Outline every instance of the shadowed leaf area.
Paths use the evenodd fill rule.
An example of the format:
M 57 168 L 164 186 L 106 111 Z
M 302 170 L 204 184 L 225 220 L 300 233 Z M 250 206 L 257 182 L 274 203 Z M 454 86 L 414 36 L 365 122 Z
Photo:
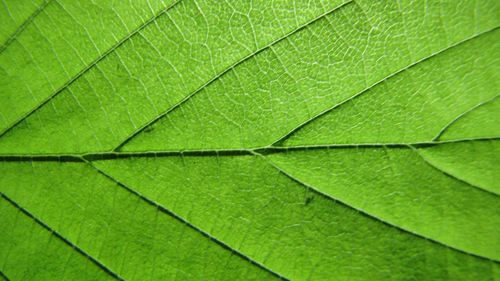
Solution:
M 3 0 L 0 11 L 0 280 L 474 280 L 500 280 L 500 29 L 500 2 L 459 0 L 421 1 L 322 0 L 246 1 L 185 0 L 95 1 L 44 0 Z

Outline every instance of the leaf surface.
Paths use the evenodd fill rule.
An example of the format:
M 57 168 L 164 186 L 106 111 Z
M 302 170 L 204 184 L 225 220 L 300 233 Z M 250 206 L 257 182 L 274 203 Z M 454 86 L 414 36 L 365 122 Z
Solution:
M 0 278 L 8 280 L 274 280 L 500 280 L 500 173 L 499 76 L 500 2 L 496 1 L 255 1 L 247 2 L 190 0 L 172 1 L 35 1 L 29 4 L 8 0 L 1 11 L 0 50 Z

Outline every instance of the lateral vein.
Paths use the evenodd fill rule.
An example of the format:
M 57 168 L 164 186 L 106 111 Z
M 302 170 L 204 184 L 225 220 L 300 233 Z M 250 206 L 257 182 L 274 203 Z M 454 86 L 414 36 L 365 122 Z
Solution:
M 136 136 L 143 131 L 148 127 L 152 125 L 183 104 L 189 100 L 208 86 L 233 69 L 244 62 L 285 39 L 302 30 L 308 26 L 330 14 L 339 9 L 353 2 L 353 0 L 350 0 L 316 17 L 302 25 L 287 33 L 283 36 L 254 51 L 246 56 L 240 59 L 211 78 L 197 89 L 190 93 L 178 102 L 146 123 L 141 126 L 128 136 L 120 143 L 112 151 L 118 151 L 127 143 Z
M 44 0 L 40 6 L 19 26 L 6 40 L 0 47 L 0 54 L 10 46 L 19 35 L 19 34 L 23 32 L 26 28 L 45 8 L 52 0 Z
M 416 147 L 412 145 L 408 145 L 412 150 L 415 154 L 416 154 L 428 165 L 441 173 L 446 176 L 463 183 L 473 188 L 475 188 L 483 192 L 485 192 L 491 194 L 495 196 L 500 196 L 500 194 L 498 194 L 494 192 L 469 182 L 467 180 L 463 179 L 460 178 L 446 171 L 430 162 Z
M 461 45 L 467 42 L 494 31 L 499 28 L 498 26 L 491 29 L 481 32 L 470 37 L 466 38 L 438 51 L 433 53 L 410 64 L 396 71 L 376 82 L 350 97 L 324 110 L 310 118 L 306 120 L 286 133 L 270 144 L 271 147 L 285 140 L 302 128 L 306 126 L 312 122 L 325 115 L 333 110 L 358 97 L 364 94 L 376 86 L 419 64 L 420 63 L 428 60 L 446 51 Z
M 95 265 L 99 267 L 102 270 L 115 279 L 120 280 L 124 280 L 123 278 L 92 256 L 67 239 L 58 232 L 36 217 L 26 209 L 9 197 L 2 192 L 0 192 L 0 196 L 10 203 L 13 206 L 19 210 L 25 215 L 32 219 L 38 224 L 51 233 L 66 244 L 83 256 L 89 260 Z
M 433 141 L 438 141 L 441 136 L 455 123 L 472 112 L 483 106 L 488 104 L 494 101 L 499 97 L 500 97 L 500 94 L 499 94 L 488 100 L 482 102 L 476 105 L 475 105 L 468 110 L 460 114 L 454 119 L 449 123 L 442 128 L 439 132 L 433 139 Z
M 98 173 L 105 177 L 130 193 L 138 197 L 145 202 L 152 206 L 156 208 L 163 213 L 173 218 L 187 226 L 207 238 L 211 241 L 217 244 L 224 249 L 231 252 L 244 260 L 257 267 L 270 273 L 276 277 L 282 280 L 288 280 L 287 278 L 280 274 L 272 270 L 261 263 L 254 260 L 248 256 L 237 250 L 205 231 L 191 223 L 179 215 L 172 211 L 168 209 L 164 206 L 143 195 L 132 188 L 126 185 L 107 173 L 95 166 L 88 160 L 83 160 Z
M 7 128 L 0 132 L 0 137 L 4 136 L 8 132 L 15 128 L 19 124 L 41 108 L 61 93 L 77 80 L 91 69 L 115 50 L 147 26 L 152 23 L 158 18 L 164 14 L 182 0 L 176 0 L 169 5 L 163 9 L 158 13 L 144 22 L 131 32 L 129 33 L 109 49 L 103 53 L 79 72 L 75 75 L 57 90 L 49 96 L 36 106 L 22 116 L 7 127 Z
M 12 279 L 9 279 L 5 273 L 0 270 L 0 278 L 1 276 L 4 280 L 9 281 Z
M 490 258 L 475 254 L 452 246 L 417 233 L 410 230 L 391 223 L 383 219 L 369 213 L 362 209 L 353 206 L 328 194 L 321 191 L 313 186 L 306 183 L 295 177 L 283 169 L 273 162 L 267 157 L 257 152 L 254 152 L 255 155 L 260 157 L 264 159 L 269 165 L 273 167 L 282 174 L 297 183 L 319 195 L 354 210 L 367 217 L 382 223 L 388 226 L 396 229 L 402 232 L 407 233 L 418 238 L 427 240 L 431 242 L 448 248 L 462 253 L 468 255 L 478 258 L 490 261 L 496 263 L 500 263 L 500 261 L 494 260 Z

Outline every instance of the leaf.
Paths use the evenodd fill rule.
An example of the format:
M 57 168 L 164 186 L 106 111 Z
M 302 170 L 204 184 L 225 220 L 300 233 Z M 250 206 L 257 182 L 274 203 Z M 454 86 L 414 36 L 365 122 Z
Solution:
M 0 214 L 0 278 L 8 280 L 269 280 L 500 280 L 500 175 L 499 74 L 500 2 L 496 1 L 299 1 L 69 1 L 41 1 L 29 3 L 4 1 L 0 34 Z

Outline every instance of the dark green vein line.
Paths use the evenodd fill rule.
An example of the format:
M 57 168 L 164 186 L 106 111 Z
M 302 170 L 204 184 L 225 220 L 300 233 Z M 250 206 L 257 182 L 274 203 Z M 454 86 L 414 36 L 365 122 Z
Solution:
M 26 161 L 47 162 L 82 162 L 81 156 L 77 155 L 7 155 L 9 156 L 5 155 L 4 156 L 0 156 L 0 162 L 13 162 Z
M 12 43 L 13 43 L 15 39 L 19 36 L 20 33 L 24 31 L 29 24 L 34 20 L 34 18 L 38 16 L 52 0 L 46 0 L 20 25 L 8 38 L 7 38 L 3 45 L 0 46 L 0 54 Z
M 268 272 L 274 276 L 282 280 L 288 280 L 287 278 L 256 261 L 235 249 L 231 247 L 227 244 L 201 229 L 162 205 L 152 200 L 133 189 L 129 187 L 110 175 L 106 173 L 102 170 L 93 165 L 90 161 L 85 160 L 85 162 L 101 175 L 112 181 L 119 186 L 134 195 L 138 197 L 145 202 L 169 216 L 180 222 L 207 238 L 221 247 L 248 262 L 252 265 L 257 267 Z
M 0 269 L 0 278 L 1 276 L 4 280 L 9 281 L 11 280 L 5 275 L 7 274 L 3 273 Z
M 191 93 L 190 93 L 181 100 L 148 122 L 144 124 L 128 136 L 120 143 L 112 151 L 118 151 L 126 144 L 132 139 L 147 128 L 152 125 L 177 108 L 189 100 L 204 89 L 234 68 L 276 44 L 286 39 L 296 33 L 299 32 L 307 27 L 328 15 L 352 2 L 354 0 L 350 0 L 316 17 L 302 25 L 287 33 L 283 36 L 260 48 L 237 61 L 217 74 Z
M 494 196 L 500 196 L 500 194 L 498 194 L 492 191 L 486 189 L 482 187 L 476 185 L 458 177 L 452 174 L 447 172 L 430 162 L 416 147 L 412 145 L 408 145 L 408 147 L 412 149 L 425 163 L 434 169 L 438 171 L 444 175 L 458 181 L 463 183 L 471 187 L 471 188 L 475 188 L 483 192 L 485 192 Z
M 382 219 L 363 210 L 350 205 L 345 202 L 319 190 L 312 186 L 300 180 L 281 168 L 264 155 L 254 152 L 255 155 L 261 157 L 267 163 L 278 171 L 285 176 L 309 190 L 323 197 L 333 201 L 342 205 L 348 208 L 352 209 L 369 218 L 377 221 L 382 223 L 387 226 L 394 228 L 404 233 L 406 233 L 431 242 L 462 253 L 468 255 L 500 264 L 500 262 L 487 257 L 482 256 L 472 253 L 463 250 L 433 239 L 396 225 Z
M 468 110 L 459 115 L 449 123 L 441 129 L 439 133 L 433 138 L 433 141 L 438 141 L 441 136 L 455 123 L 470 113 L 483 106 L 492 102 L 496 100 L 500 95 L 497 95 L 492 98 L 488 100 L 482 102 L 474 106 Z
M 19 210 L 24 214 L 32 219 L 41 226 L 48 231 L 61 240 L 66 244 L 75 250 L 80 254 L 91 261 L 94 264 L 104 271 L 109 275 L 114 278 L 118 280 L 124 280 L 124 279 L 93 257 L 77 246 L 39 219 L 32 214 L 26 209 L 21 206 L 13 200 L 4 194 L 5 193 L 0 192 L 0 196 L 6 200 L 12 205 Z
M 407 149 L 411 146 L 419 148 L 429 147 L 454 143 L 477 141 L 493 141 L 500 140 L 500 136 L 495 137 L 451 140 L 447 141 L 433 142 L 403 143 L 371 143 L 349 144 L 336 144 L 314 145 L 301 146 L 279 147 L 265 147 L 249 148 L 227 149 L 194 150 L 176 151 L 149 151 L 127 152 L 99 152 L 80 154 L 49 154 L 27 155 L 0 155 L 0 162 L 34 161 L 41 162 L 77 162 L 103 160 L 109 160 L 126 158 L 147 157 L 153 158 L 158 157 L 170 157 L 174 156 L 181 157 L 204 156 L 209 157 L 214 157 L 252 155 L 255 152 L 265 155 L 276 153 L 283 153 L 300 150 L 342 149 L 371 148 L 403 148 Z
M 253 149 L 261 154 L 274 153 L 278 153 L 284 151 L 302 150 L 325 149 L 334 149 L 357 148 L 408 148 L 409 145 L 420 148 L 429 147 L 448 144 L 453 143 L 470 142 L 477 141 L 479 142 L 484 141 L 493 141 L 500 140 L 500 136 L 489 136 L 491 137 L 469 138 L 457 139 L 442 141 L 427 141 L 411 143 L 370 143 L 348 144 L 326 144 L 310 145 L 288 146 L 268 146 L 261 149 Z
M 347 99 L 340 102 L 331 107 L 326 109 L 312 117 L 295 127 L 272 143 L 269 146 L 273 146 L 283 142 L 284 141 L 299 130 L 335 109 L 345 104 L 366 93 L 371 89 L 380 84 L 417 65 L 451 49 L 461 45 L 467 42 L 494 31 L 498 29 L 498 26 L 491 29 L 481 32 L 470 37 L 466 38 L 451 45 L 443 49 L 437 51 L 408 65 L 407 66 L 396 71 L 367 87 L 361 91 L 355 94 Z
M 103 53 L 83 69 L 75 75 L 57 90 L 28 112 L 10 125 L 0 133 L 0 137 L 1 137 L 14 128 L 20 123 L 37 111 L 61 93 L 77 80 L 91 69 L 101 61 L 131 38 L 157 19 L 182 0 L 176 0 L 152 17 L 150 18 L 124 37 L 109 49 Z

